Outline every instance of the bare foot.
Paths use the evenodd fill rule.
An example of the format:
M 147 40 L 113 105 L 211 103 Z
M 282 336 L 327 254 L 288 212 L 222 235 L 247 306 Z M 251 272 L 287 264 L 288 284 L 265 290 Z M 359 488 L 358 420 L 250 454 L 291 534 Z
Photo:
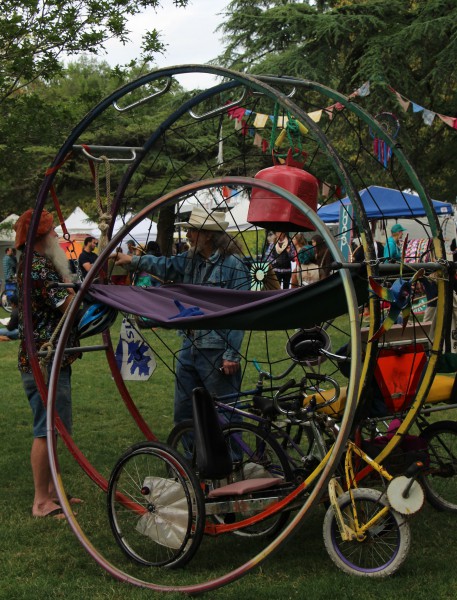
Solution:
M 59 520 L 66 519 L 65 515 L 62 509 L 59 505 L 54 502 L 50 501 L 42 505 L 38 505 L 33 507 L 32 512 L 33 517 L 37 518 L 41 518 L 50 517 Z
M 79 498 L 68 495 L 67 497 L 70 505 L 83 504 L 84 502 L 85 501 L 80 498 Z M 58 498 L 56 498 L 52 501 L 58 505 L 60 505 L 60 502 Z

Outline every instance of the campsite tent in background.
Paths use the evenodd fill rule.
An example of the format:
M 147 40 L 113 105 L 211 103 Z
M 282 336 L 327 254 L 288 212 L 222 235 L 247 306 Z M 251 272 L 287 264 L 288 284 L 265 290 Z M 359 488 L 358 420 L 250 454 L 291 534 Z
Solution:
M 425 212 L 420 199 L 418 195 L 378 186 L 371 186 L 359 192 L 360 197 L 364 206 L 368 219 L 386 219 L 413 218 L 425 216 Z M 340 217 L 340 204 L 347 205 L 351 204 L 350 200 L 347 196 L 340 201 L 322 207 L 318 209 L 318 216 L 326 223 L 335 223 L 339 221 Z M 453 214 L 453 206 L 449 203 L 432 200 L 433 205 L 437 214 L 444 216 Z
M 65 225 L 70 236 L 76 235 L 83 236 L 94 235 L 93 231 L 98 225 L 93 221 L 90 218 L 80 207 L 76 207 L 72 213 L 65 220 Z M 63 237 L 63 231 L 61 226 L 57 226 L 55 230 L 59 237 Z

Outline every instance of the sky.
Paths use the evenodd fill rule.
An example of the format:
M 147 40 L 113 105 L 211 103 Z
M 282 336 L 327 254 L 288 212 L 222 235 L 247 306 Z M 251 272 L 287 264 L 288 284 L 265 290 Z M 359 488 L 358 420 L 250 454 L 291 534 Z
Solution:
M 155 11 L 151 9 L 129 20 L 129 26 L 131 43 L 125 46 L 118 42 L 111 41 L 106 44 L 107 55 L 99 55 L 111 65 L 124 64 L 140 56 L 142 35 L 148 29 L 154 28 L 161 32 L 162 41 L 168 46 L 165 55 L 157 55 L 156 62 L 158 67 L 166 67 L 185 64 L 202 64 L 216 57 L 222 50 L 221 33 L 214 32 L 222 20 L 221 12 L 228 4 L 230 0 L 190 0 L 189 6 L 185 8 L 177 8 L 171 0 L 163 0 L 163 6 Z M 185 80 L 191 76 L 184 76 L 180 83 L 187 87 L 200 87 L 200 83 L 208 80 L 208 76 L 202 75 L 194 75 L 187 86 Z

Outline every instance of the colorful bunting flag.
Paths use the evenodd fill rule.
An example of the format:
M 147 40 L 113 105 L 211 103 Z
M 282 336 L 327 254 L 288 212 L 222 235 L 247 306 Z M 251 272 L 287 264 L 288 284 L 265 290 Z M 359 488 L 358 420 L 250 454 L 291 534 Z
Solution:
M 257 113 L 253 123 L 253 126 L 258 129 L 263 129 L 265 126 L 268 120 L 268 115 L 259 113 Z
M 319 111 L 314 111 L 310 113 L 308 113 L 308 115 L 312 121 L 313 121 L 317 123 L 319 122 L 322 116 L 323 110 L 317 110 Z
M 414 113 L 420 112 L 424 110 L 424 107 L 421 106 L 413 102 L 412 103 L 412 108 Z
M 431 126 L 433 122 L 435 117 L 435 113 L 427 109 L 424 109 L 423 116 L 423 120 L 426 125 Z

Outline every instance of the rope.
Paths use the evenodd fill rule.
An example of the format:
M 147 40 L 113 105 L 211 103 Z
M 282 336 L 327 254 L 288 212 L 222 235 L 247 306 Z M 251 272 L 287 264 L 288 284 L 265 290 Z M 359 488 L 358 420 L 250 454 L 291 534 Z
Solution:
M 108 231 L 112 219 L 111 210 L 111 196 L 110 181 L 111 175 L 109 159 L 104 155 L 100 157 L 105 167 L 106 196 L 105 194 L 106 205 L 104 208 L 100 192 L 100 163 L 96 163 L 95 168 L 95 189 L 97 208 L 99 216 L 99 227 L 101 234 L 99 242 L 99 248 L 100 252 L 108 245 Z
M 273 124 L 270 137 L 270 150 L 273 156 L 273 160 L 283 163 L 291 150 L 293 158 L 301 157 L 303 153 L 302 145 L 301 134 L 308 131 L 305 127 L 300 125 L 299 121 L 292 116 L 288 110 L 283 118 L 283 128 L 277 136 L 279 115 L 279 104 L 275 103 L 273 118 Z M 286 138 L 289 150 L 285 153 L 280 153 L 280 148 L 283 144 Z
M 54 347 L 54 343 L 62 327 L 71 306 L 75 296 L 72 296 L 61 318 L 52 335 L 48 341 L 43 343 L 39 351 L 47 351 L 47 354 L 39 359 L 39 363 L 40 369 L 46 386 L 48 383 L 48 369 Z

